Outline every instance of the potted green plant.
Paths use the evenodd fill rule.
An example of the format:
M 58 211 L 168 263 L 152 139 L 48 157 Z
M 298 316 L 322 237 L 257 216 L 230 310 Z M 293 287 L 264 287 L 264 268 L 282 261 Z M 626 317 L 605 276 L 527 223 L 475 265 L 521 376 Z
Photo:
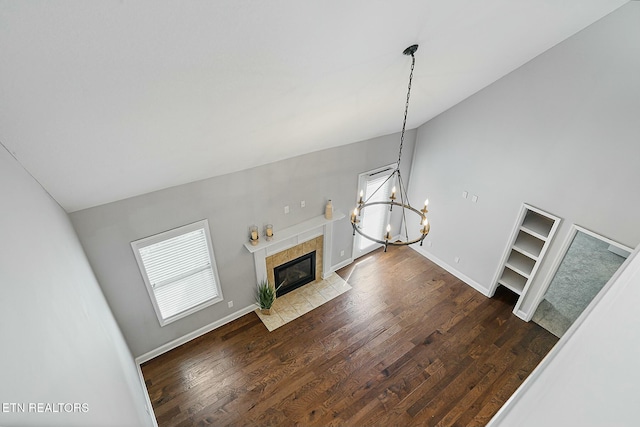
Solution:
M 258 285 L 256 293 L 256 301 L 259 306 L 261 310 L 262 314 L 271 315 L 270 311 L 273 304 L 275 302 L 277 289 L 270 285 L 267 280 L 262 280 Z

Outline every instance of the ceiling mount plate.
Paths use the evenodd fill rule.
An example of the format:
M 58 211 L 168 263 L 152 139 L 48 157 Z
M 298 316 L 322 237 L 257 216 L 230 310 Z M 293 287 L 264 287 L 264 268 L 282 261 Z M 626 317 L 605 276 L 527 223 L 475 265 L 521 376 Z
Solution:
M 416 51 L 417 51 L 419 45 L 415 44 L 405 49 L 403 52 L 404 55 L 409 55 L 413 56 Z

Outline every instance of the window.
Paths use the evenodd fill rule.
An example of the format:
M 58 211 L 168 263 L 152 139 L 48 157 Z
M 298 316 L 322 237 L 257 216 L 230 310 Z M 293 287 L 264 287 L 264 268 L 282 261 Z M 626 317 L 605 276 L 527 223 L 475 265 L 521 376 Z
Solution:
M 388 201 L 392 187 L 396 184 L 388 177 L 394 172 L 393 165 L 388 166 L 365 173 L 359 175 L 358 186 L 359 190 L 363 190 L 363 196 L 364 200 L 369 199 L 369 202 Z M 389 221 L 389 211 L 388 207 L 381 205 L 374 205 L 365 209 L 361 212 L 360 225 L 364 233 L 374 237 L 383 238 L 382 234 L 378 235 L 386 226 Z M 381 246 L 381 245 L 364 238 L 356 233 L 353 258 L 357 258 Z M 382 188 L 378 189 L 382 184 Z
M 131 243 L 136 259 L 161 326 L 163 326 L 222 300 L 222 295 L 210 237 L 210 233 L 207 219 L 198 222 L 161 233 Z

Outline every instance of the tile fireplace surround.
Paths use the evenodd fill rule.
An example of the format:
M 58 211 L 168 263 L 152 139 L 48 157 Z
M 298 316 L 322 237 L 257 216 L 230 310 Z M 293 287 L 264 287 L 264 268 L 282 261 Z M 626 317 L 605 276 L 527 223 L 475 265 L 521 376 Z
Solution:
M 323 236 L 319 236 L 311 240 L 299 244 L 291 248 L 279 252 L 266 258 L 266 268 L 268 281 L 276 287 L 280 284 L 275 284 L 274 272 L 274 268 L 315 251 L 316 252 L 315 267 L 316 276 L 311 283 L 314 283 L 320 280 L 322 275 L 318 273 L 322 271 L 323 249 Z

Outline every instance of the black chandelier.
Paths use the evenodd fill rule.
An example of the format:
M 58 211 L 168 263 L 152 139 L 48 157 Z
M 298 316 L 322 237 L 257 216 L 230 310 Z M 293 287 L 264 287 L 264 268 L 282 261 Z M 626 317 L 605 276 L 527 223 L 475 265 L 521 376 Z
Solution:
M 426 217 L 428 204 L 428 199 L 426 200 L 423 208 L 419 210 L 411 206 L 408 197 L 401 175 L 400 168 L 401 158 L 405 132 L 413 72 L 415 64 L 415 54 L 419 45 L 412 45 L 404 50 L 402 54 L 412 56 L 412 61 L 407 94 L 397 163 L 394 170 L 377 189 L 367 196 L 366 200 L 363 200 L 364 195 L 361 189 L 358 203 L 351 215 L 351 222 L 353 229 L 353 236 L 357 233 L 368 240 L 384 245 L 385 253 L 388 245 L 396 246 L 411 245 L 419 242 L 421 246 L 430 229 L 430 225 Z M 391 238 L 391 225 L 387 224 L 385 233 L 381 231 L 378 238 L 365 233 L 360 225 L 359 216 L 369 207 L 376 205 L 388 205 L 390 213 L 396 205 L 401 211 L 403 234 L 398 241 Z M 406 217 L 407 211 L 412 212 L 420 217 L 420 233 L 419 237 L 409 240 Z M 370 201 L 375 194 L 383 188 L 388 181 L 396 179 L 399 191 L 393 186 L 388 201 Z

